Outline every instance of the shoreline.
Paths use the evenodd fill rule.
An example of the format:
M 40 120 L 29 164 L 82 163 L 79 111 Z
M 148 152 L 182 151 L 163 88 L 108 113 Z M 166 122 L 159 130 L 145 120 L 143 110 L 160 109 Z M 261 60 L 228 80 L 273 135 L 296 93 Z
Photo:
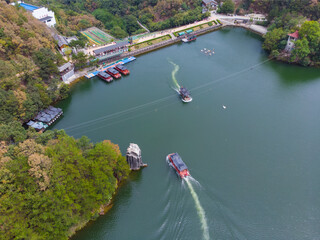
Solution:
M 121 181 L 119 182 L 117 181 L 115 190 L 111 198 L 107 203 L 103 204 L 97 209 L 92 212 L 93 214 L 91 218 L 87 220 L 84 220 L 73 226 L 69 229 L 68 234 L 68 239 L 72 239 L 77 233 L 78 232 L 87 226 L 91 223 L 94 223 L 99 217 L 104 215 L 113 207 L 114 199 L 115 195 L 118 193 L 119 189 L 124 183 L 126 181 Z M 129 176 L 131 174 L 130 172 Z

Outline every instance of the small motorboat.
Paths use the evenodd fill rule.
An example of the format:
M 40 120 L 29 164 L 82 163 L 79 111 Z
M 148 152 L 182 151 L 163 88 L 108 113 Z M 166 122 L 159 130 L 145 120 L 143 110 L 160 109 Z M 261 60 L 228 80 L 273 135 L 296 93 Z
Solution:
M 190 176 L 190 174 L 186 165 L 182 160 L 178 153 L 172 153 L 168 155 L 167 155 L 166 159 L 168 163 L 176 172 L 181 178 L 184 178 Z
M 180 87 L 179 92 L 180 96 L 182 101 L 187 103 L 192 101 L 192 97 L 190 96 L 190 92 L 185 88 L 184 87 Z

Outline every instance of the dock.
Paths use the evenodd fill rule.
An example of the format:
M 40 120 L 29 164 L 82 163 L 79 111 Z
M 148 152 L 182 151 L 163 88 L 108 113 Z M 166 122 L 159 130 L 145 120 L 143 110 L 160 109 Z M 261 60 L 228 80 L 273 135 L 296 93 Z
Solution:
M 63 112 L 61 108 L 56 108 L 52 106 L 49 106 L 49 107 L 39 112 L 33 119 L 26 123 L 26 125 L 35 129 L 38 131 L 45 131 L 46 128 L 51 125 L 62 116 Z
M 126 64 L 135 60 L 136 60 L 136 58 L 132 56 L 130 57 L 124 58 L 113 63 L 103 67 L 99 70 L 86 74 L 85 77 L 88 79 L 95 77 L 98 73 L 102 71 L 106 71 L 109 68 L 114 67 L 119 64 Z

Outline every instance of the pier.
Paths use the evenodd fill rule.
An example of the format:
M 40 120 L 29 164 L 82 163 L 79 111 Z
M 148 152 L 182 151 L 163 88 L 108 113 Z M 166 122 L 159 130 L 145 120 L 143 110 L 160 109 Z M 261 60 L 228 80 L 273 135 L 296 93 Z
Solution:
M 119 64 L 126 64 L 135 60 L 136 60 L 136 58 L 132 56 L 130 57 L 124 58 L 120 60 L 106 66 L 104 66 L 100 69 L 96 71 L 86 74 L 85 77 L 89 79 L 95 77 L 98 73 L 102 71 L 106 71 L 109 68 L 114 67 Z

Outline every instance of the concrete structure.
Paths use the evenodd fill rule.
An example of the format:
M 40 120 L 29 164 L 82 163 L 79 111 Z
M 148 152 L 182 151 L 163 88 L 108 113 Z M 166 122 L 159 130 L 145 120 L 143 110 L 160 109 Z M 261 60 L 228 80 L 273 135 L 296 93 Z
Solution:
M 33 17 L 44 23 L 49 27 L 53 27 L 56 23 L 55 16 L 53 11 L 49 11 L 48 8 L 35 6 L 30 4 L 25 3 L 22 1 L 18 1 L 17 4 L 24 8 L 28 11 L 32 13 Z M 15 3 L 11 3 L 11 5 L 15 5 Z
M 291 34 L 288 34 L 289 38 L 288 36 L 287 44 L 285 48 L 285 51 L 290 52 L 291 52 L 294 47 L 295 44 L 294 43 L 299 37 L 299 32 L 297 31 Z
M 74 75 L 74 66 L 69 62 L 59 67 L 58 66 L 59 73 L 60 71 L 61 80 L 66 83 L 68 82 L 67 80 Z

